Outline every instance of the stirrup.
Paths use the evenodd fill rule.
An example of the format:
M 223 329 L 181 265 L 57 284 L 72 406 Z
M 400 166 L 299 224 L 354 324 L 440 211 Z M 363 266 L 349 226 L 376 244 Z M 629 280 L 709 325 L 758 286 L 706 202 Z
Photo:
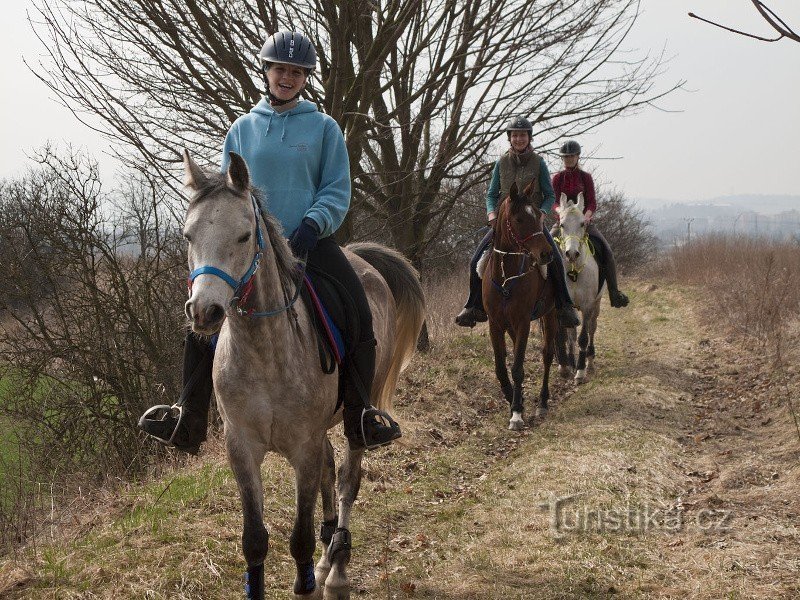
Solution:
M 183 421 L 184 413 L 183 406 L 178 404 L 170 405 L 157 405 L 147 410 L 140 418 L 137 426 L 159 442 L 169 447 L 177 448 L 192 453 L 198 452 L 194 447 L 188 448 L 177 445 L 174 440 L 179 428 Z M 174 421 L 174 426 L 170 432 L 169 427 Z
M 363 447 L 368 450 L 388 445 L 394 440 L 402 436 L 399 425 L 394 421 L 390 415 L 373 407 L 362 409 L 360 424 L 360 428 L 361 438 L 359 442 L 363 443 Z M 368 442 L 366 435 L 366 427 L 370 427 L 373 434 Z

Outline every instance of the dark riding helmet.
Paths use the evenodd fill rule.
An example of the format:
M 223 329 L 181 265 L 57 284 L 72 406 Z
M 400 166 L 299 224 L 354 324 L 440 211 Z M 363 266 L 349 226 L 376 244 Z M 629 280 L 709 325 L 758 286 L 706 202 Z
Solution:
M 506 128 L 506 132 L 510 140 L 511 132 L 514 131 L 526 131 L 532 139 L 533 127 L 531 123 L 528 119 L 522 117 L 513 117 L 509 122 Z
M 573 140 L 568 140 L 560 147 L 559 154 L 560 156 L 564 156 L 581 155 L 581 146 L 577 141 Z
M 268 38 L 264 44 L 258 56 L 262 70 L 269 64 L 276 63 L 295 65 L 313 72 L 316 66 L 316 51 L 313 44 L 309 38 L 300 32 L 279 31 Z

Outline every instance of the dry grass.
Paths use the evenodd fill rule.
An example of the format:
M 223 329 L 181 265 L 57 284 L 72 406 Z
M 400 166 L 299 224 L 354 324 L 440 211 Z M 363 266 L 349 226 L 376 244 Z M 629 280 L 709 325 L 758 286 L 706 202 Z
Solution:
M 597 341 L 597 376 L 584 387 L 555 382 L 553 408 L 547 419 L 518 434 L 505 430 L 507 415 L 494 376 L 486 325 L 462 331 L 449 323 L 463 302 L 466 280 L 462 277 L 430 285 L 432 351 L 416 358 L 401 382 L 396 405 L 406 433 L 400 444 L 368 456 L 362 492 L 354 513 L 352 577 L 355 597 L 452 599 L 591 598 L 796 598 L 800 592 L 797 577 L 800 555 L 798 462 L 800 447 L 781 397 L 799 392 L 796 378 L 778 374 L 731 339 L 710 333 L 694 318 L 693 289 L 626 282 L 632 298 L 631 308 L 618 311 L 604 306 Z M 240 513 L 234 482 L 216 441 L 199 457 L 163 479 L 127 487 L 94 511 L 97 518 L 55 542 L 40 543 L 0 565 L 0 596 L 16 599 L 173 598 L 220 600 L 238 596 L 241 588 Z M 294 568 L 287 548 L 293 508 L 292 472 L 283 461 L 273 456 L 265 463 L 266 517 L 272 536 L 267 566 L 268 598 L 288 598 Z M 648 507 L 681 522 L 680 528 L 659 524 L 599 525 L 596 519 L 581 530 L 572 515 L 642 514 Z M 555 529 L 541 502 L 576 493 L 561 529 Z M 540 369 L 532 354 L 528 372 L 535 379 Z M 729 520 L 720 528 L 706 525 L 727 515 Z

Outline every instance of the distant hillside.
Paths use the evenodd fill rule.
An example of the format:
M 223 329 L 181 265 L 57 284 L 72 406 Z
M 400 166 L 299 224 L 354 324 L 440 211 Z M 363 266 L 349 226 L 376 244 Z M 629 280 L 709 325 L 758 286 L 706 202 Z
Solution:
M 800 196 L 782 195 L 737 195 L 714 198 L 700 202 L 680 202 L 652 199 L 636 200 L 637 205 L 642 209 L 657 236 L 664 241 L 670 241 L 684 239 L 689 235 L 689 231 L 694 234 L 729 232 L 772 237 L 782 239 L 800 239 Z
M 742 194 L 738 195 L 722 196 L 704 200 L 681 201 L 652 198 L 634 198 L 634 202 L 640 207 L 648 211 L 670 207 L 693 206 L 705 206 L 726 207 L 736 213 L 746 210 L 752 210 L 761 214 L 776 214 L 793 210 L 800 210 L 800 195 L 775 195 Z

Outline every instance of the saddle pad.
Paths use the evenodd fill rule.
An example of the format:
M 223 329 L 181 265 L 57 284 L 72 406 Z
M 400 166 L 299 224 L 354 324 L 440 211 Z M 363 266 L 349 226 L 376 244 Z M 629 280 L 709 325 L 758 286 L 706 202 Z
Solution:
M 343 337 L 340 330 L 337 326 L 317 293 L 316 289 L 309 276 L 305 273 L 304 278 L 305 286 L 309 297 L 312 309 L 318 317 L 315 321 L 317 325 L 318 331 L 326 343 L 337 364 L 341 366 L 345 352 L 345 346 Z

